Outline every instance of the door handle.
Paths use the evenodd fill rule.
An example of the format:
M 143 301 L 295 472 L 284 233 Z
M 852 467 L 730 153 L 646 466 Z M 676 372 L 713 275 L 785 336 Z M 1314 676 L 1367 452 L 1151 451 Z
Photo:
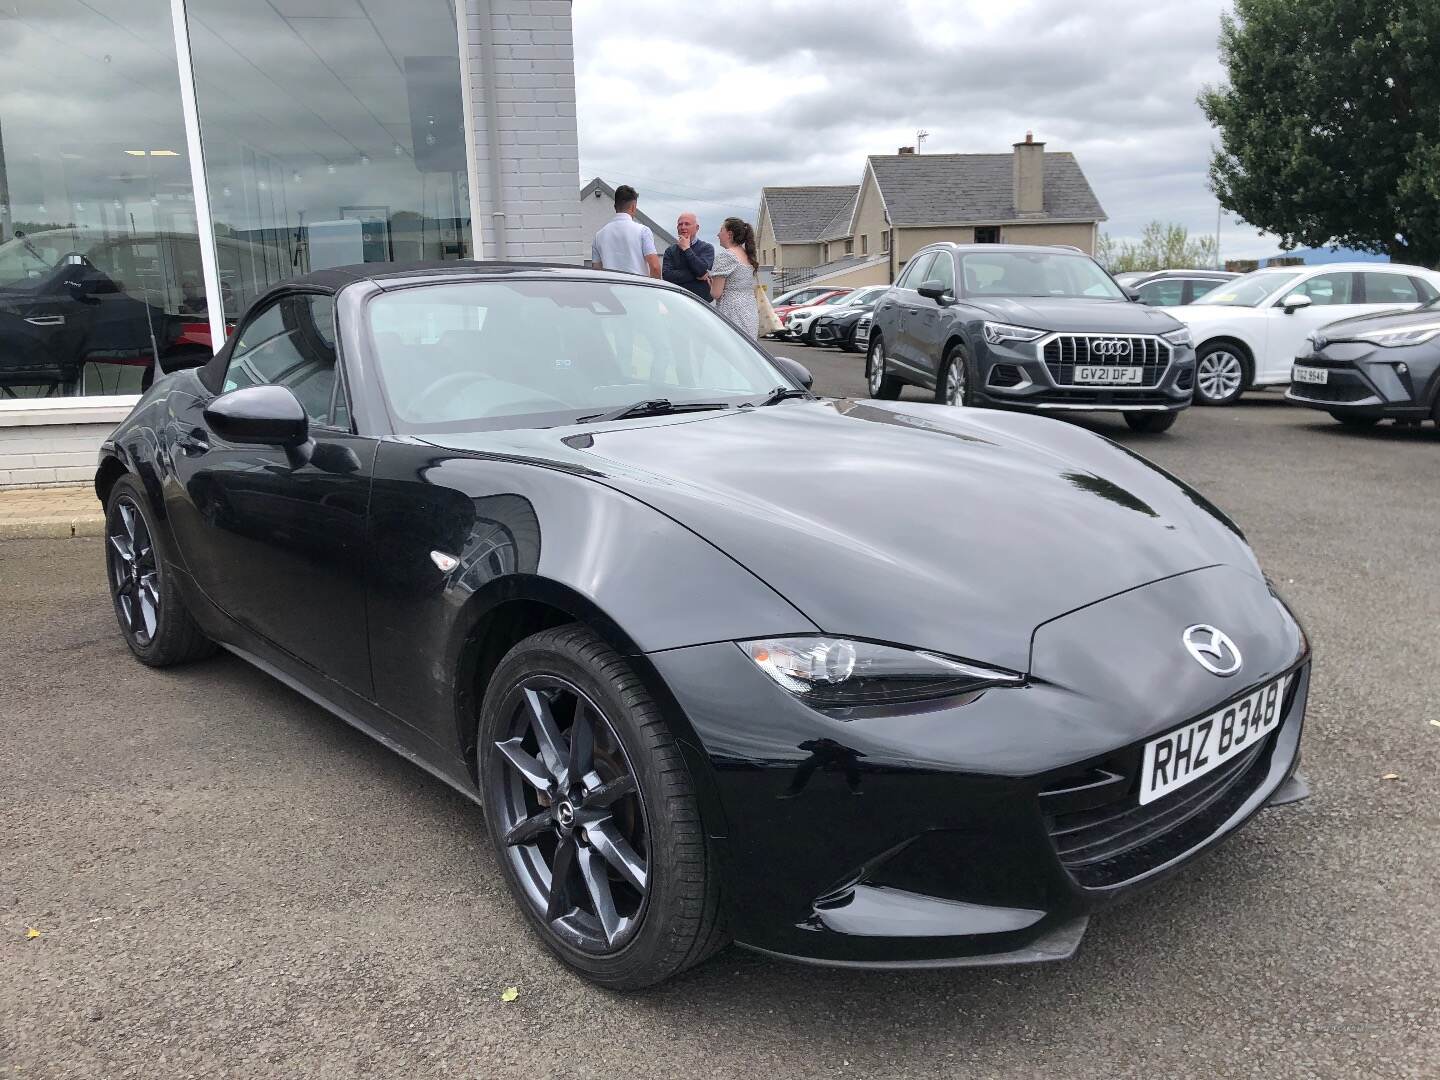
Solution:
M 188 455 L 197 455 L 205 453 L 211 448 L 206 433 L 201 429 L 196 428 L 187 433 L 183 433 L 175 438 L 175 445 Z

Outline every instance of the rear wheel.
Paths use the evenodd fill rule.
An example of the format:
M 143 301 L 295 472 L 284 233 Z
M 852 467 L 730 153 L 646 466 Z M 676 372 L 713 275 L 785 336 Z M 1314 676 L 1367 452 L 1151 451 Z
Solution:
M 106 514 L 106 552 L 107 574 L 117 619 L 127 644 L 138 660 L 152 667 L 163 667 L 198 659 L 213 653 L 217 646 L 201 632 L 188 611 L 156 540 L 156 532 L 144 493 L 132 476 L 118 478 L 108 496 Z
M 1347 427 L 1359 429 L 1367 429 L 1373 427 L 1379 423 L 1381 416 L 1360 414 L 1344 410 L 1329 410 L 1329 414 L 1337 421 Z
M 867 359 L 867 385 L 870 395 L 874 398 L 894 400 L 899 397 L 903 383 L 901 379 L 887 373 L 883 341 L 879 335 L 872 333 Z
M 1249 379 L 1249 360 L 1238 347 L 1225 342 L 1213 342 L 1202 346 L 1197 353 L 1194 401 L 1199 405 L 1230 405 L 1241 396 Z
M 1179 412 L 1128 412 L 1123 414 L 1127 425 L 1134 431 L 1142 433 L 1160 433 L 1169 430 L 1174 424 L 1179 416 Z
M 600 984 L 623 990 L 653 985 L 705 959 L 726 942 L 719 889 L 691 780 L 674 738 L 631 666 L 588 628 L 570 624 L 538 633 L 516 645 L 498 665 L 485 696 L 478 729 L 479 762 L 488 829 L 505 877 L 527 919 L 552 951 L 575 970 Z

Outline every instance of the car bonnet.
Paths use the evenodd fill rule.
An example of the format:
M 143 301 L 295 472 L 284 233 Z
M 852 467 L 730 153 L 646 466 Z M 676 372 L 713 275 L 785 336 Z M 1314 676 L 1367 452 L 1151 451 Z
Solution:
M 1258 577 L 1259 568 L 1233 525 L 1198 495 L 1139 457 L 1073 425 L 1038 417 L 919 404 L 845 401 L 786 403 L 772 407 L 649 419 L 593 428 L 564 428 L 443 437 L 444 445 L 552 461 L 633 496 L 681 523 L 760 577 L 824 631 L 926 648 L 1024 671 L 1034 627 L 1056 616 L 1155 580 L 1210 565 L 1231 563 Z M 656 596 L 655 603 L 684 603 L 684 597 Z

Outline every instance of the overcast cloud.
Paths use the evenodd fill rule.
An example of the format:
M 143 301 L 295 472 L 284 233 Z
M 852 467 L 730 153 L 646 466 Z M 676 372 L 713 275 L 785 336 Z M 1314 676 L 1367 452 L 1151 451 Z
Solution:
M 753 221 L 762 185 L 859 182 L 866 153 L 892 153 L 927 129 L 923 152 L 1005 152 L 1029 130 L 1051 150 L 1075 152 L 1109 218 L 1102 228 L 1116 238 L 1134 238 L 1149 220 L 1179 221 L 1198 233 L 1214 233 L 1217 207 L 1205 176 L 1215 134 L 1194 101 L 1201 87 L 1221 80 L 1216 45 L 1224 0 L 1152 0 L 1148 4 L 1063 0 L 986 1 L 722 0 L 708 4 L 665 0 L 575 0 L 574 20 L 582 177 L 633 183 L 642 193 L 641 208 L 668 227 L 680 208 L 696 209 L 708 235 L 729 212 Z M 1222 256 L 1273 255 L 1278 245 L 1227 215 L 1222 228 Z

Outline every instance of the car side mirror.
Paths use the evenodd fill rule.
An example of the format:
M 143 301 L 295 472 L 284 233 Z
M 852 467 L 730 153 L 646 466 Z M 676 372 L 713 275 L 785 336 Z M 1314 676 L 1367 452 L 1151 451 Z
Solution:
M 214 433 L 227 442 L 279 447 L 283 449 L 292 468 L 299 468 L 309 461 L 314 446 L 309 437 L 307 415 L 292 391 L 286 387 L 267 384 L 238 389 L 217 397 L 203 411 L 204 419 Z
M 937 279 L 931 279 L 922 283 L 916 290 L 920 295 L 943 304 L 949 296 L 949 291 L 945 285 Z
M 1125 286 L 1121 286 L 1123 292 L 1129 301 L 1133 302 L 1144 303 L 1143 297 L 1138 289 Z
M 777 354 L 771 354 L 771 360 L 790 378 L 808 390 L 813 386 L 813 375 L 805 365 L 789 357 Z
M 1311 306 L 1313 300 L 1308 295 L 1297 293 L 1291 293 L 1283 298 L 1281 303 L 1286 315 L 1292 314 L 1297 310 Z

